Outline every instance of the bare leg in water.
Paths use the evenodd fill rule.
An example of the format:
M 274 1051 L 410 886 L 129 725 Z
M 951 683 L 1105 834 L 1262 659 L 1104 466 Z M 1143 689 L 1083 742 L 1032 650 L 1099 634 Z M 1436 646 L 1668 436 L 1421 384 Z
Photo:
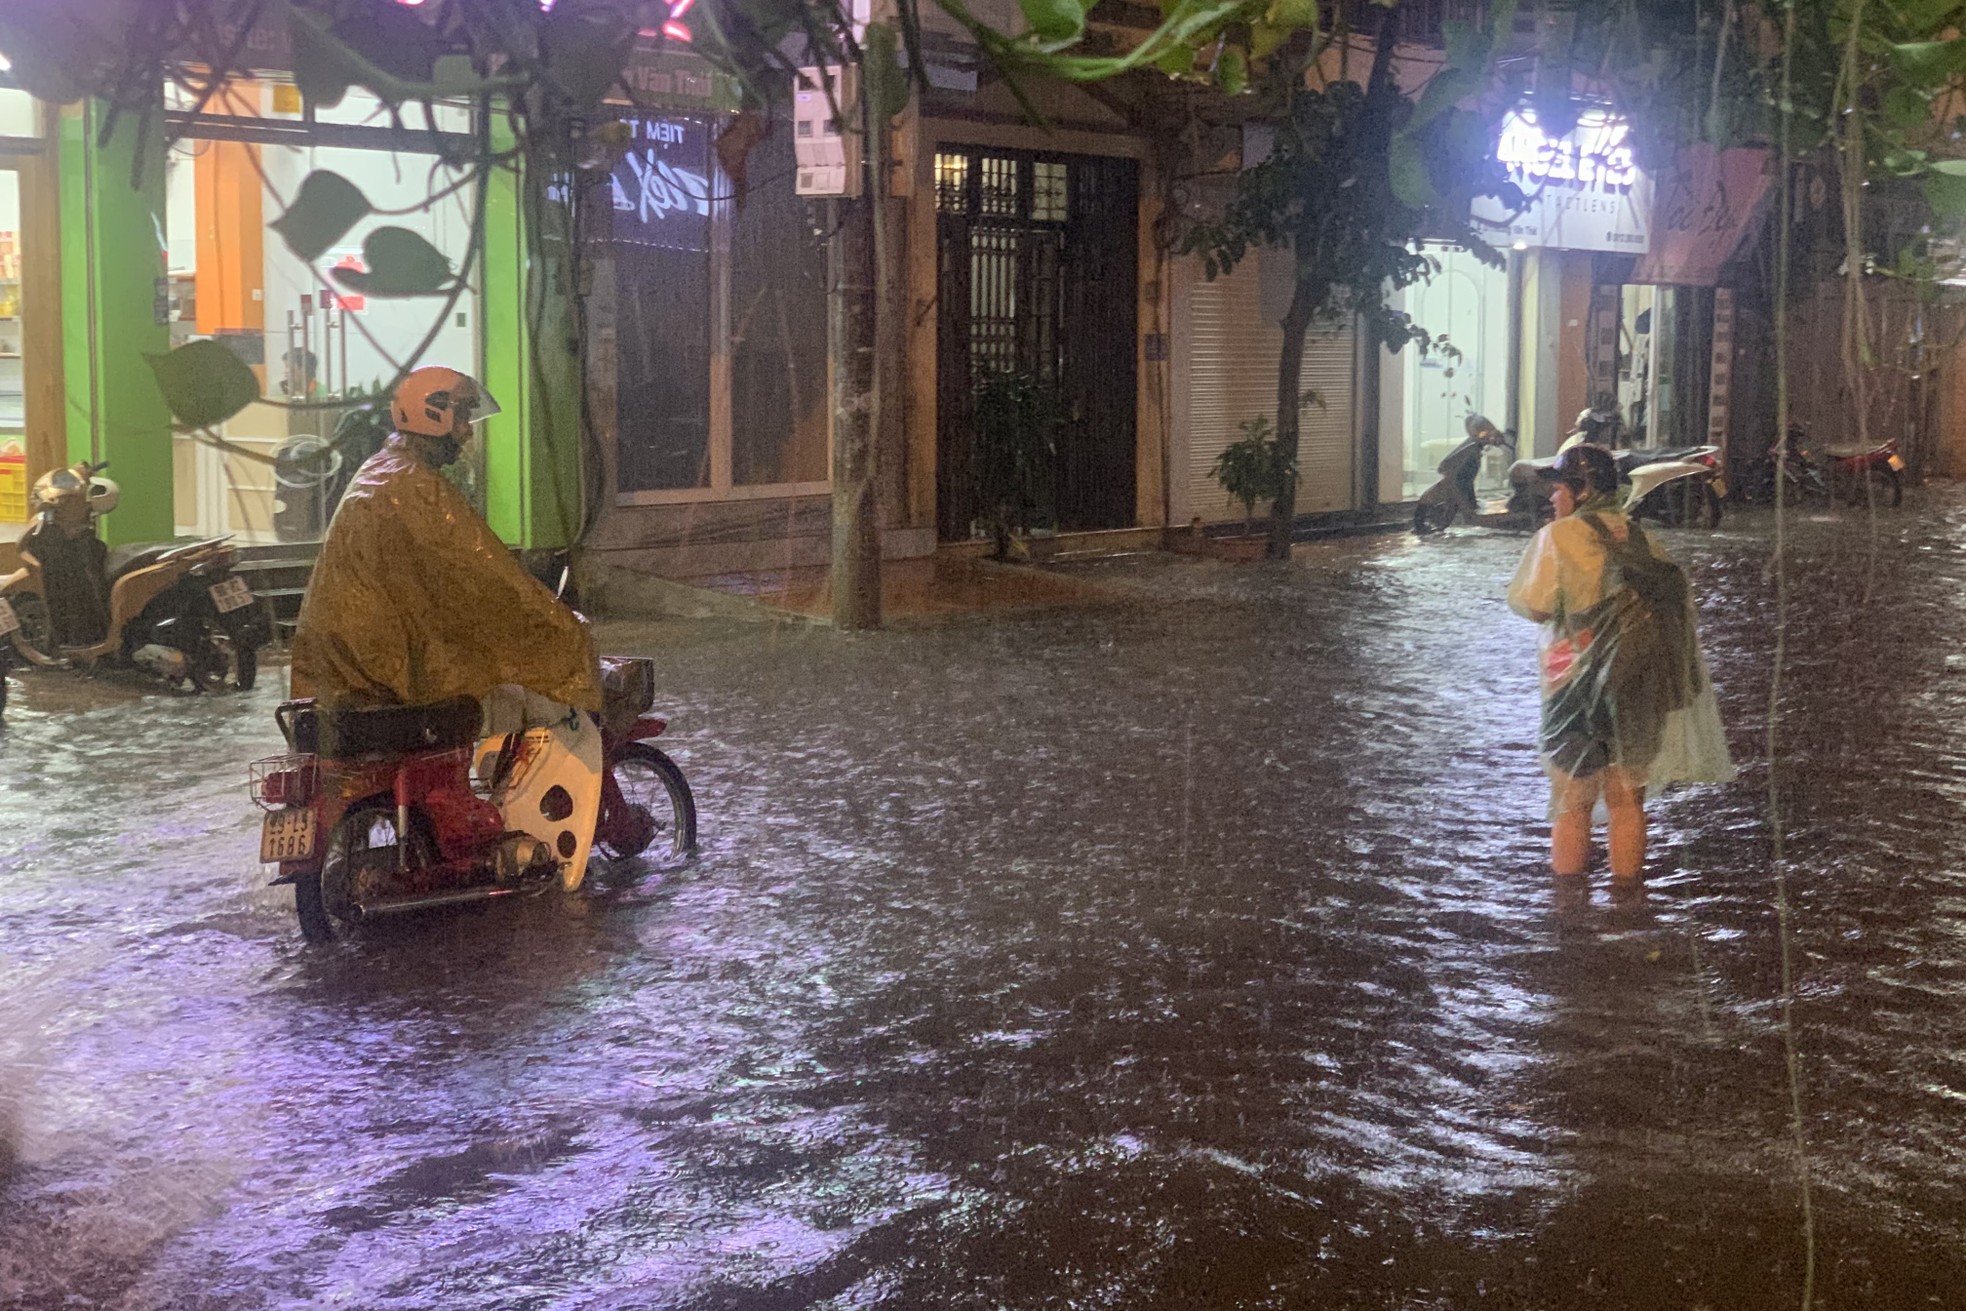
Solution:
M 1609 813 L 1609 856 L 1613 880 L 1634 883 L 1642 877 L 1646 842 L 1643 784 L 1632 773 L 1614 765 L 1597 775 L 1557 778 L 1553 784 L 1556 804 L 1552 833 L 1552 868 L 1558 876 L 1584 875 L 1588 866 L 1594 806 L 1601 790 Z

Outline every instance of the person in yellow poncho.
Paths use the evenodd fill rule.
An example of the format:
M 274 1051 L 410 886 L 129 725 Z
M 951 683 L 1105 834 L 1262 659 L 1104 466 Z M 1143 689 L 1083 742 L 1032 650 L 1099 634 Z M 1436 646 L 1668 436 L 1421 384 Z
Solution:
M 497 404 L 474 379 L 452 368 L 416 369 L 401 382 L 392 401 L 393 435 L 357 472 L 332 521 L 299 616 L 292 652 L 291 695 L 315 698 L 325 706 L 428 705 L 465 695 L 482 701 L 516 687 L 537 698 L 591 712 L 600 710 L 602 698 L 595 647 L 584 623 L 523 569 L 481 516 L 440 471 L 460 455 L 476 422 L 499 412 Z

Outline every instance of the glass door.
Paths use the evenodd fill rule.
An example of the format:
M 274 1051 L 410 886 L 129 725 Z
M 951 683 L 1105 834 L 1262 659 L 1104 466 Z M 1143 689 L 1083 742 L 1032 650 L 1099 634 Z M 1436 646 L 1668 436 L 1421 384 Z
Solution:
M 29 424 L 29 367 L 37 347 L 30 339 L 28 319 L 31 258 L 50 259 L 49 253 L 28 250 L 28 232 L 33 226 L 29 209 L 37 176 L 31 170 L 40 149 L 37 107 L 24 91 L 0 87 L 0 540 L 18 539 L 28 519 L 27 495 L 31 471 Z

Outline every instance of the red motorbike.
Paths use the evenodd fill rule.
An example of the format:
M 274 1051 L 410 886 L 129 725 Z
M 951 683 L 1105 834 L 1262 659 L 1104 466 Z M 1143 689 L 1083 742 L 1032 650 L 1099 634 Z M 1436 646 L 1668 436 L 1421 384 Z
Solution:
M 1806 431 L 1800 424 L 1791 424 L 1786 435 L 1788 485 L 1797 495 L 1829 501 L 1840 498 L 1853 505 L 1871 503 L 1896 507 L 1902 504 L 1905 463 L 1895 439 L 1869 445 L 1841 444 L 1818 448 L 1810 448 Z M 1777 463 L 1782 443 L 1777 443 L 1768 450 L 1771 464 Z
M 684 860 L 697 843 L 694 797 L 678 765 L 650 742 L 666 730 L 666 720 L 647 714 L 653 702 L 653 663 L 645 659 L 603 660 L 604 707 L 598 721 L 576 711 L 560 722 L 481 740 L 482 707 L 470 697 L 430 706 L 327 709 L 309 699 L 284 702 L 275 714 L 290 751 L 252 766 L 251 795 L 263 811 L 261 860 L 280 867 L 272 883 L 293 885 L 302 935 L 311 942 L 331 941 L 385 917 L 582 884 L 591 852 L 611 861 L 646 860 L 660 867 Z

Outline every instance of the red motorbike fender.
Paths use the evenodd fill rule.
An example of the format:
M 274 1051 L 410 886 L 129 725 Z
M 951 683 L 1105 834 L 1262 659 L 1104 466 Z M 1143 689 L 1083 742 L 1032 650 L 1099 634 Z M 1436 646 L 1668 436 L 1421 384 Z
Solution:
M 661 735 L 666 729 L 666 719 L 647 717 L 636 721 L 624 735 L 623 740 L 628 741 L 648 740 Z

